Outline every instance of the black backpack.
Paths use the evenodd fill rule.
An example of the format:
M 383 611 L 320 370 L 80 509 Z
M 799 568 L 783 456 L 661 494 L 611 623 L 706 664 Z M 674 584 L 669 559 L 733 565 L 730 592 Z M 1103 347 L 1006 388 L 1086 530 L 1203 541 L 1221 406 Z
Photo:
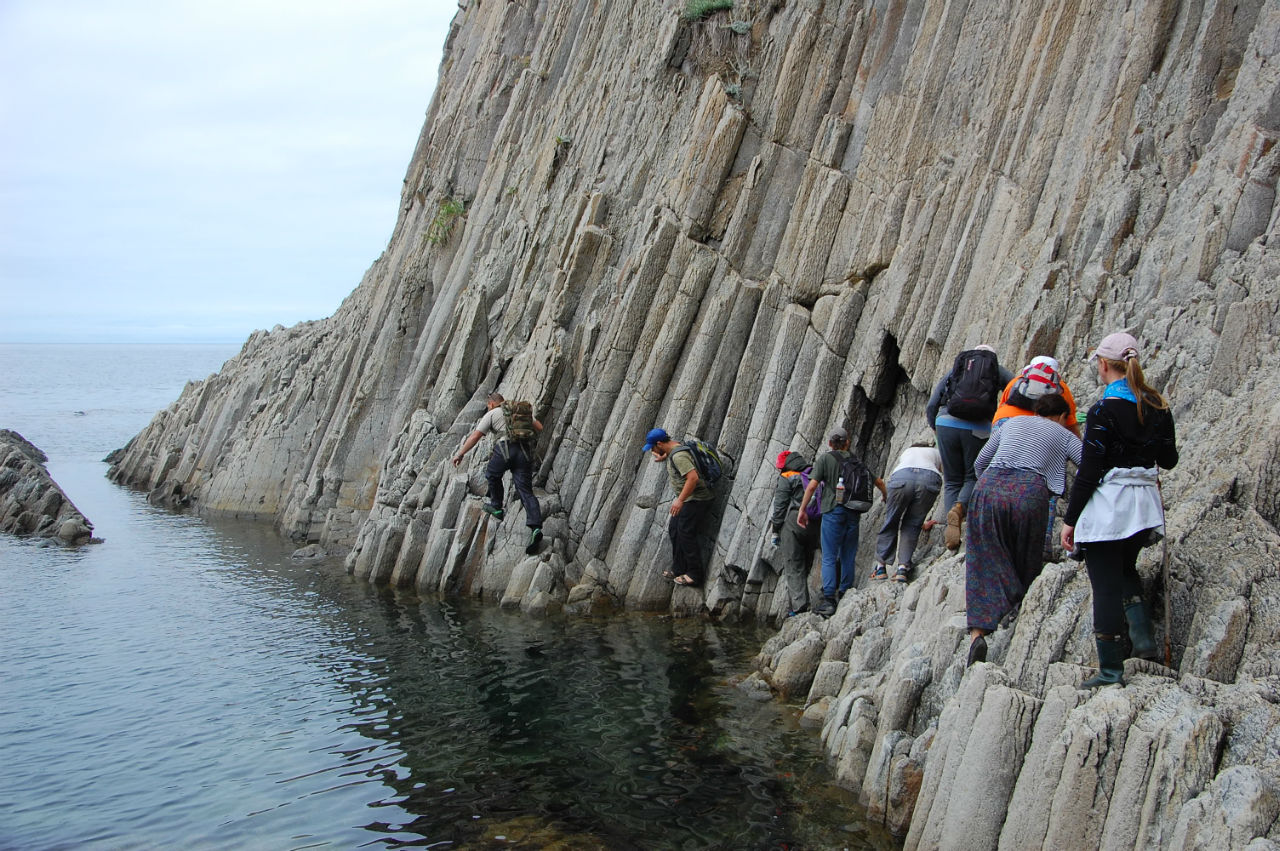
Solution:
M 994 352 L 976 349 L 962 352 L 956 357 L 948 382 L 946 406 L 950 414 L 961 419 L 973 421 L 990 421 L 998 406 L 1000 388 L 998 359 Z
M 859 457 L 849 454 L 840 461 L 840 477 L 844 483 L 843 498 L 837 488 L 837 503 L 856 513 L 868 512 L 872 505 L 874 478 L 869 469 Z

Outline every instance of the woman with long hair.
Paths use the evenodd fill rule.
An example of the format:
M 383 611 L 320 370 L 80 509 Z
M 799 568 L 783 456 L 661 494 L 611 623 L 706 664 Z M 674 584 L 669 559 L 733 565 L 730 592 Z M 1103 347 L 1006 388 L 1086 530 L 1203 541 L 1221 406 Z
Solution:
M 1174 423 L 1167 400 L 1146 381 L 1139 360 L 1138 340 L 1122 332 L 1105 336 L 1091 357 L 1105 386 L 1102 400 L 1089 409 L 1085 424 L 1083 455 L 1064 520 L 1061 539 L 1068 552 L 1082 546 L 1093 597 L 1093 620 L 1100 671 L 1081 685 L 1086 688 L 1122 683 L 1124 655 L 1121 640 L 1126 622 L 1135 657 L 1154 658 L 1157 652 L 1150 621 L 1143 603 L 1141 583 L 1135 566 L 1141 549 L 1162 537 L 1164 518 L 1157 468 L 1172 468 L 1179 462 Z

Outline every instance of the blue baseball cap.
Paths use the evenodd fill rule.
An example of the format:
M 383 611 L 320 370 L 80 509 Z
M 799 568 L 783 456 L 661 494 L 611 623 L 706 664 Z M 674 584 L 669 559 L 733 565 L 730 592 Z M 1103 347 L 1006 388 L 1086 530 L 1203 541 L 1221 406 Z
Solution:
M 647 433 L 646 438 L 646 442 L 643 448 L 642 452 L 650 452 L 657 443 L 671 440 L 668 434 L 663 428 L 654 428 Z

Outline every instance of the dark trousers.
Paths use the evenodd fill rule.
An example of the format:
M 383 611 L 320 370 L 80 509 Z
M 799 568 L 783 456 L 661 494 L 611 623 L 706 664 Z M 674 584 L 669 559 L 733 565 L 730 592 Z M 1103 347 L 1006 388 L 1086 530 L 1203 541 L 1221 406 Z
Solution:
M 504 440 L 498 442 L 488 462 L 485 474 L 489 484 L 488 499 L 491 504 L 498 507 L 503 505 L 504 491 L 502 478 L 505 472 L 510 469 L 514 486 L 524 507 L 527 527 L 538 527 L 542 526 L 542 516 L 539 504 L 532 490 L 532 470 L 533 462 L 529 451 L 520 444 Z
M 701 542 L 698 534 L 699 526 L 713 503 L 709 501 L 686 501 L 678 514 L 671 517 L 668 526 L 669 536 L 672 544 L 673 566 L 672 571 L 675 576 L 688 575 L 697 585 L 703 581 L 704 573 L 702 562 Z
M 805 528 L 798 526 L 797 511 L 793 509 L 788 512 L 779 536 L 778 555 L 784 588 L 789 600 L 789 611 L 804 611 L 808 605 L 808 578 L 814 555 L 820 544 L 820 522 L 815 520 Z
M 1113 541 L 1091 542 L 1084 545 L 1086 569 L 1091 583 L 1093 602 L 1093 620 L 1095 633 L 1107 635 L 1123 635 L 1126 631 L 1124 604 L 1126 600 L 1141 599 L 1142 587 L 1136 564 L 1138 555 L 1148 537 L 1148 529 L 1127 538 Z
M 941 457 L 944 481 L 943 498 L 943 511 L 949 513 L 956 501 L 965 504 L 967 509 L 970 497 L 977 482 L 975 463 L 987 441 L 987 437 L 978 437 L 969 429 L 938 425 L 936 429 L 936 440 Z

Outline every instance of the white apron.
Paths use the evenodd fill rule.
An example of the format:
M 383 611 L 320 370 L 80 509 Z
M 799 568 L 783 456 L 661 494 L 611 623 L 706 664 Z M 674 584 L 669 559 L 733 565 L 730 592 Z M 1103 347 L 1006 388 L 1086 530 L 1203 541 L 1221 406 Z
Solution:
M 1114 468 L 1107 472 L 1080 515 L 1075 528 L 1075 540 L 1081 543 L 1122 540 L 1145 529 L 1153 529 L 1151 537 L 1144 545 L 1149 545 L 1159 541 L 1164 536 L 1164 515 L 1158 484 L 1158 468 L 1127 468 Z

